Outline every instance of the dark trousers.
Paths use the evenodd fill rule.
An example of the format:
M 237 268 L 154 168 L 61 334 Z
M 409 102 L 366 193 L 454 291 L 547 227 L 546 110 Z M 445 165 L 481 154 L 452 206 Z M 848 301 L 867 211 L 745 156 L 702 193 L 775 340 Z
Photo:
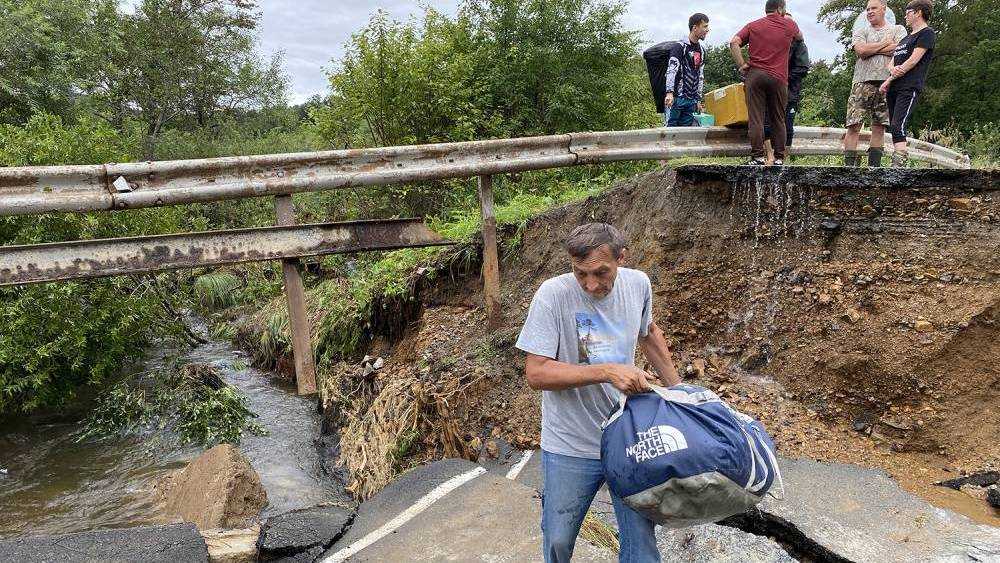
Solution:
M 785 115 L 788 98 L 788 92 L 787 85 L 777 78 L 762 70 L 752 67 L 748 72 L 746 80 L 746 89 L 749 124 L 749 134 L 753 156 L 760 158 L 765 155 L 764 147 L 766 114 L 777 116 Z M 775 159 L 785 159 L 787 133 L 785 119 L 775 119 L 772 125 L 772 143 Z
M 912 115 L 917 100 L 919 96 L 919 91 L 911 88 L 906 88 L 897 90 L 890 88 L 887 93 L 887 103 L 890 119 L 890 132 L 894 143 L 905 142 L 907 137 L 906 127 Z
M 787 106 L 785 119 L 786 123 L 786 148 L 792 146 L 794 134 L 794 120 L 798 110 L 798 104 L 790 101 Z M 772 137 L 773 131 L 770 124 L 771 120 L 770 113 L 766 112 L 765 136 L 765 140 L 770 140 Z

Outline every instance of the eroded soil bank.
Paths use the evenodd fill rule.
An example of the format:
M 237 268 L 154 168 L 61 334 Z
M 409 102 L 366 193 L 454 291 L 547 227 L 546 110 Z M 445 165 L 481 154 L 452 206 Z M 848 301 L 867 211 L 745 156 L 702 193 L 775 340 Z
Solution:
M 397 321 L 409 327 L 400 340 L 377 340 L 369 353 L 386 358 L 382 368 L 343 365 L 324 382 L 325 428 L 342 432 L 341 456 L 354 473 L 353 490 L 367 497 L 403 468 L 441 456 L 490 454 L 497 437 L 523 447 L 537 446 L 541 398 L 522 381 L 523 363 L 513 344 L 534 291 L 543 280 L 569 269 L 560 243 L 571 228 L 586 221 L 606 221 L 621 227 L 630 242 L 630 265 L 648 272 L 654 285 L 654 316 L 671 339 L 675 362 L 690 380 L 716 390 L 733 405 L 760 418 L 776 438 L 781 454 L 885 469 L 909 491 L 981 522 L 1000 526 L 999 514 L 979 497 L 932 485 L 936 481 L 1000 466 L 1000 208 L 997 178 L 990 173 L 786 168 L 687 167 L 642 175 L 604 194 L 536 217 L 520 232 L 503 234 L 511 248 L 501 264 L 505 323 L 498 332 L 485 334 L 478 277 L 458 274 L 446 267 L 414 287 L 423 306 L 416 317 Z

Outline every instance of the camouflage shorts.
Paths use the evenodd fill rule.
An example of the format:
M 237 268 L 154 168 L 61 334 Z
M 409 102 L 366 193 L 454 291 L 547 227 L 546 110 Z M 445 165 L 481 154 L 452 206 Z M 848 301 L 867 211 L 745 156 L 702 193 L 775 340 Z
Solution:
M 873 124 L 889 125 L 890 121 L 885 94 L 879 91 L 878 85 L 865 82 L 853 83 L 847 106 L 846 126 L 849 127 L 864 123 L 866 120 Z

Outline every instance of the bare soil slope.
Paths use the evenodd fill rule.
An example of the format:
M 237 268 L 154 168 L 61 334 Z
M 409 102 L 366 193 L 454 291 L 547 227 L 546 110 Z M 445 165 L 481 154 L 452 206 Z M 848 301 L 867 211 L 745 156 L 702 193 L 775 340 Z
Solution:
M 495 334 L 485 334 L 477 278 L 441 275 L 420 285 L 424 309 L 400 342 L 376 342 L 372 354 L 386 356 L 386 366 L 378 371 L 346 366 L 327 382 L 324 394 L 330 424 L 347 430 L 378 427 L 384 419 L 371 405 L 407 401 L 419 405 L 403 427 L 415 437 L 401 447 L 402 431 L 386 430 L 384 453 L 392 460 L 388 475 L 419 461 L 443 455 L 490 455 L 497 436 L 522 447 L 536 446 L 540 421 L 539 396 L 523 383 L 521 357 L 512 346 L 535 290 L 544 279 L 569 270 L 560 242 L 579 223 L 602 220 L 619 226 L 630 240 L 630 265 L 648 272 L 654 284 L 656 319 L 671 339 L 676 364 L 692 381 L 713 388 L 736 407 L 761 418 L 774 435 L 783 455 L 883 467 L 909 490 L 984 522 L 1000 525 L 997 513 L 980 499 L 930 484 L 936 480 L 1000 466 L 1000 201 L 995 200 L 997 185 L 988 174 L 914 187 L 890 171 L 859 172 L 848 189 L 801 171 L 728 178 L 729 172 L 666 169 L 635 178 L 596 198 L 554 209 L 532 220 L 522 232 L 506 234 L 521 241 L 501 264 L 506 324 Z M 343 459 L 361 482 L 374 462 L 367 450 L 362 461 L 346 452 Z M 398 398 L 385 395 L 390 386 L 398 396 L 401 381 L 420 383 Z M 355 483 L 375 491 L 385 483 Z

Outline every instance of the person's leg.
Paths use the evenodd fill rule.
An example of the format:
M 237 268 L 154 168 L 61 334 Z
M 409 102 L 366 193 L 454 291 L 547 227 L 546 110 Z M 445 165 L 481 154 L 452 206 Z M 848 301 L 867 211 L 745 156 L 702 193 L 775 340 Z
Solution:
M 884 140 L 886 128 L 890 123 L 890 121 L 886 95 L 873 86 L 874 90 L 872 101 L 872 109 L 871 113 L 872 125 L 872 135 L 869 150 L 869 167 L 880 167 L 882 164 L 882 159 L 884 152 Z
M 543 556 L 546 563 L 568 563 L 571 559 L 579 530 L 596 493 L 605 480 L 600 460 L 571 457 L 542 451 L 543 486 L 542 505 Z
M 772 125 L 772 145 L 774 152 L 775 161 L 779 160 L 784 161 L 786 154 L 786 142 L 787 138 L 786 121 L 783 117 L 786 112 L 788 97 L 788 92 L 787 85 L 774 77 L 770 77 L 768 102 L 769 113 L 774 117 Z
M 697 102 L 691 99 L 683 98 L 680 101 L 682 106 L 679 108 L 680 114 L 678 118 L 678 126 L 685 127 L 691 127 L 695 125 L 694 113 L 697 106 Z
M 680 117 L 680 112 L 678 106 L 679 100 L 675 99 L 673 105 L 665 112 L 666 120 L 666 127 L 673 127 L 678 126 L 677 123 Z
M 762 159 L 764 155 L 764 127 L 766 100 L 766 91 L 762 83 L 768 78 L 766 72 L 752 67 L 748 72 L 746 83 L 746 91 L 748 110 L 748 130 L 752 157 Z
M 860 132 L 862 128 L 865 112 L 864 87 L 864 83 L 854 83 L 851 88 L 851 92 L 847 104 L 847 108 L 845 125 L 847 129 L 844 140 L 844 166 L 855 166 L 859 165 L 859 157 L 857 151 Z
M 907 136 L 906 127 L 912 114 L 918 94 L 913 88 L 899 91 L 889 91 L 892 104 L 890 108 L 891 120 L 890 130 L 894 146 L 894 152 L 892 160 L 893 166 L 901 167 L 907 164 Z
M 656 544 L 655 532 L 655 524 L 626 505 L 623 500 L 611 492 L 612 501 L 619 530 L 620 548 L 619 563 L 653 563 L 661 561 L 660 554 Z
M 786 153 L 788 148 L 792 146 L 794 135 L 794 122 L 798 107 L 797 103 L 790 102 L 787 108 L 786 117 Z
M 676 98 L 669 112 L 669 118 L 667 124 L 668 127 L 685 127 L 692 126 L 694 122 L 693 112 L 695 108 L 695 102 L 691 100 L 683 98 Z

